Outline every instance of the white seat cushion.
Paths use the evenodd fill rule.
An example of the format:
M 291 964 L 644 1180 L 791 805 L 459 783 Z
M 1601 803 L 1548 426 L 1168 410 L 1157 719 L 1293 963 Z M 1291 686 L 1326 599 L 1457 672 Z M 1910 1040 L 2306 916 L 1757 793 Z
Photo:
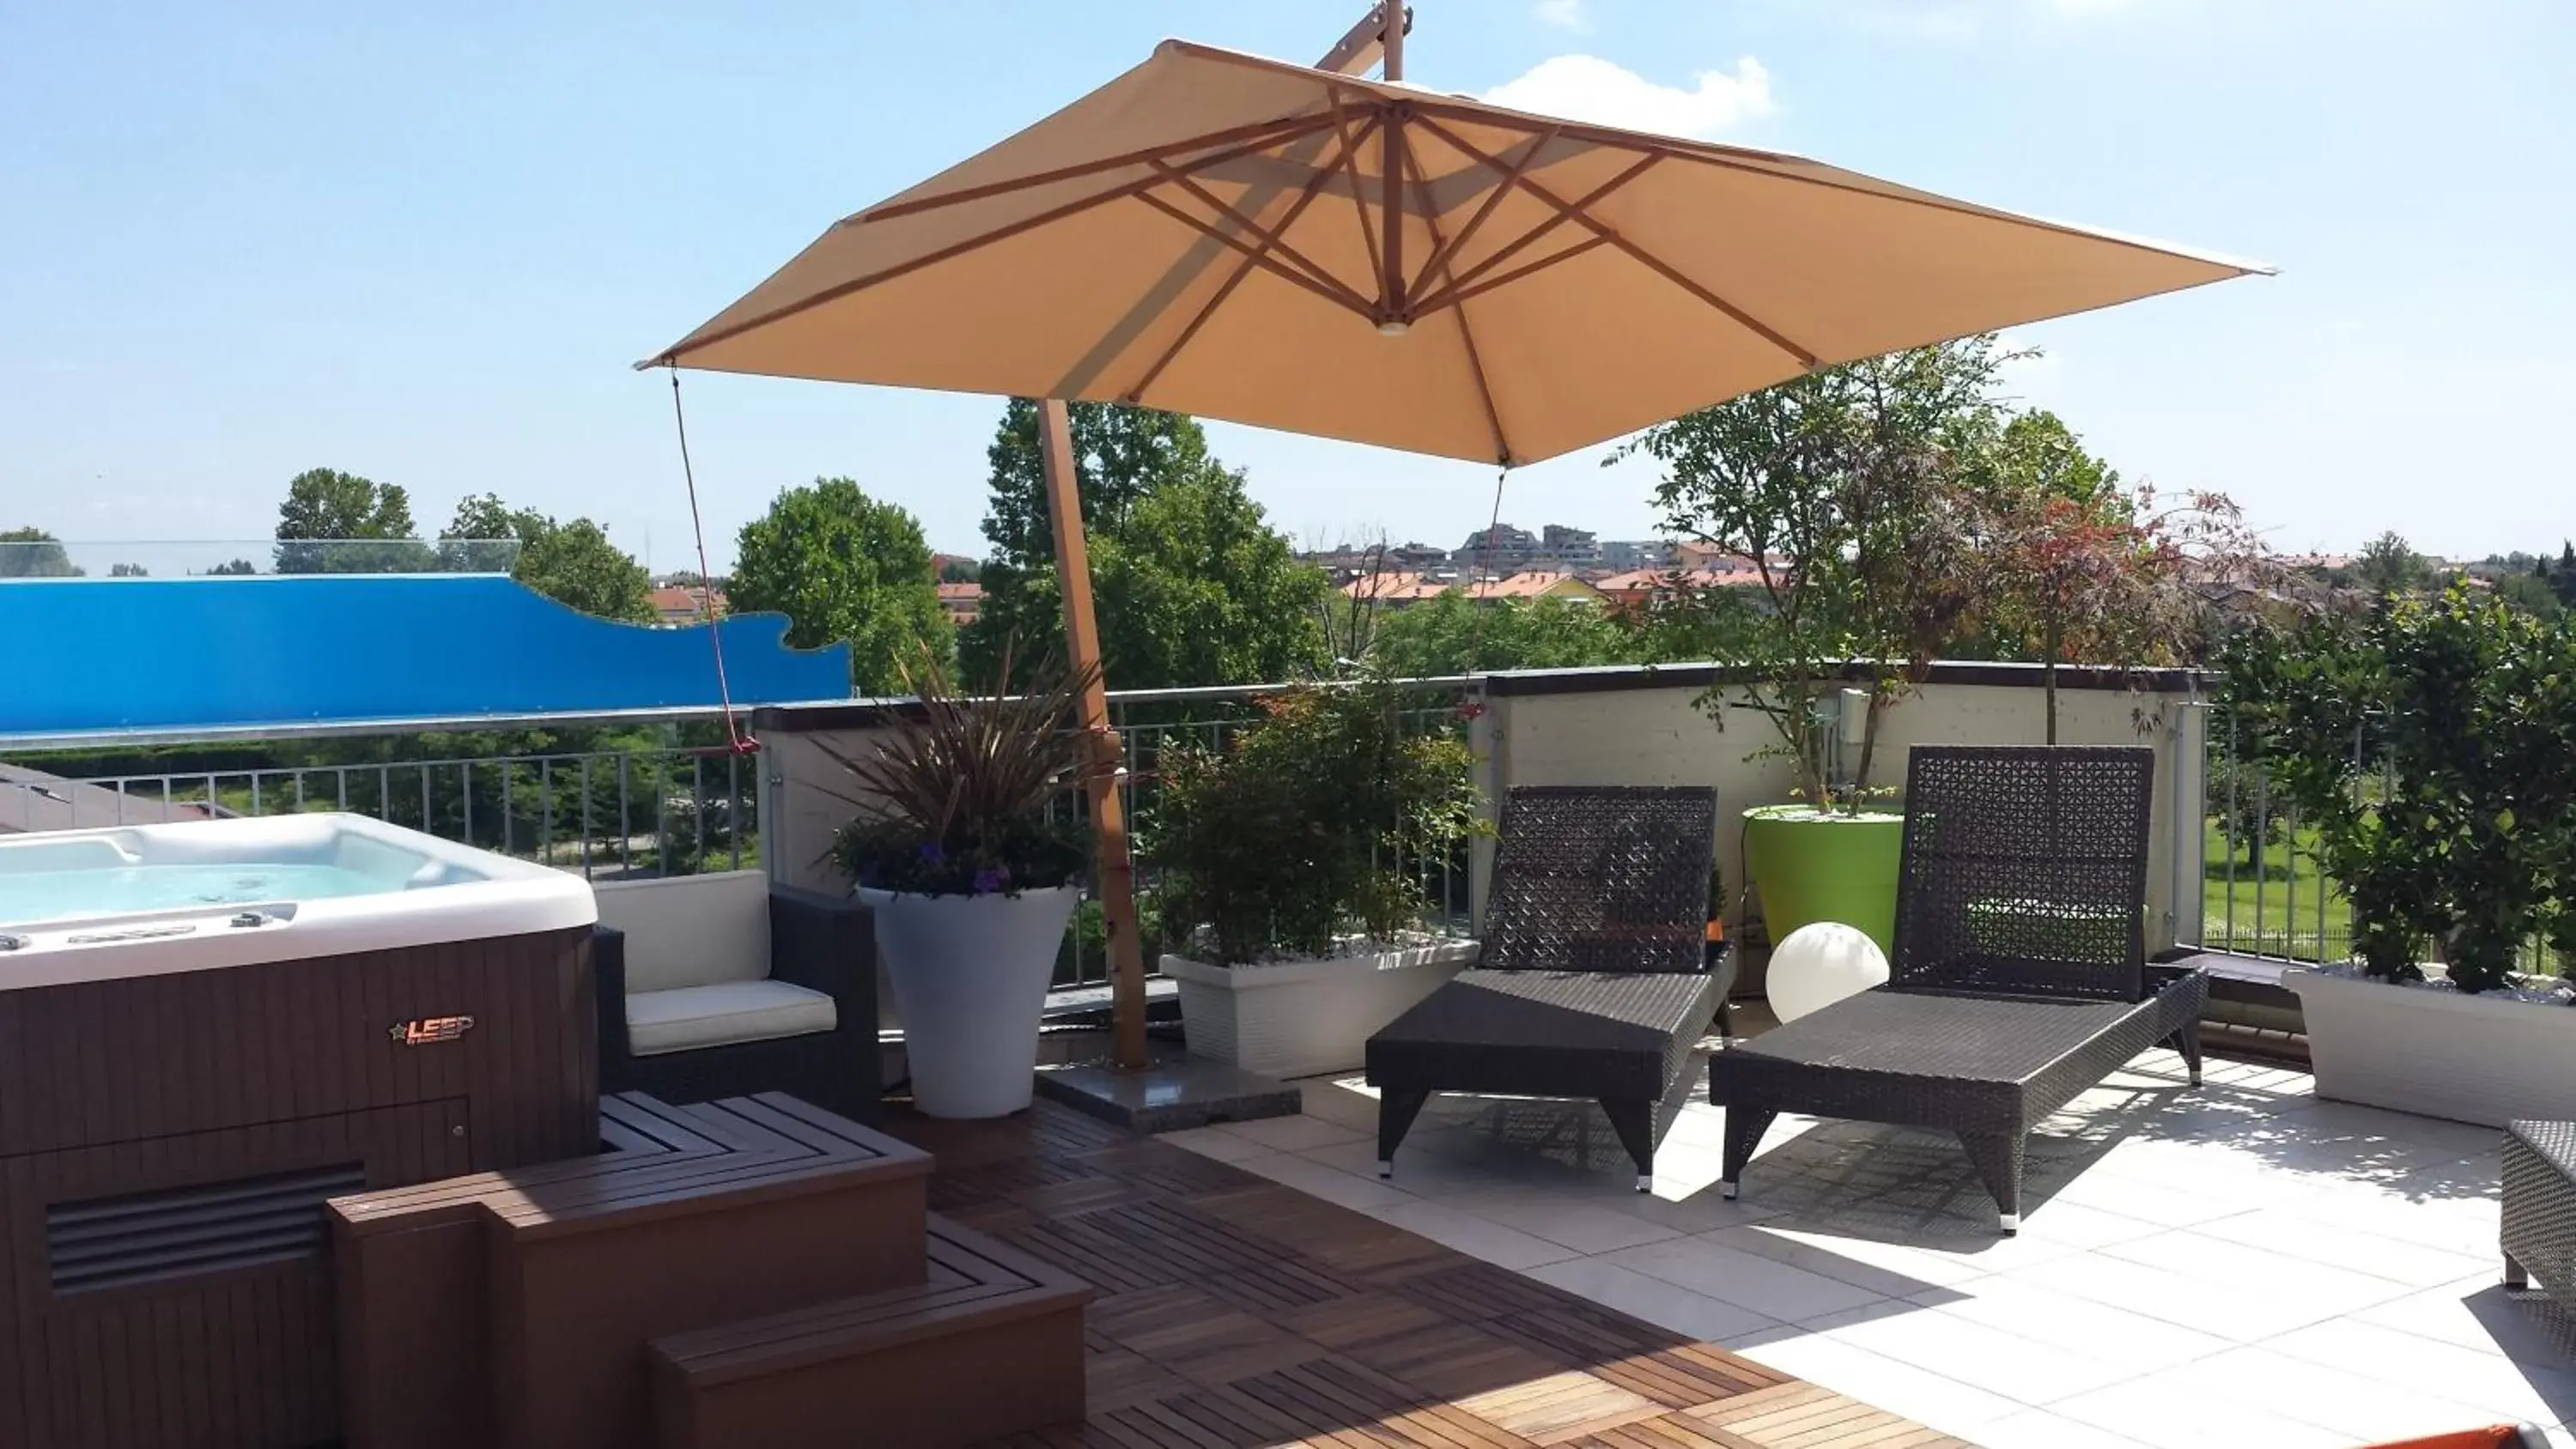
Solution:
M 631 994 L 759 980 L 769 975 L 769 883 L 762 871 L 752 870 L 594 885 L 600 924 L 625 932 L 626 988 Z
M 829 995 L 776 980 L 758 980 L 628 994 L 626 1004 L 630 1052 L 640 1056 L 830 1031 L 837 1026 L 836 1004 Z

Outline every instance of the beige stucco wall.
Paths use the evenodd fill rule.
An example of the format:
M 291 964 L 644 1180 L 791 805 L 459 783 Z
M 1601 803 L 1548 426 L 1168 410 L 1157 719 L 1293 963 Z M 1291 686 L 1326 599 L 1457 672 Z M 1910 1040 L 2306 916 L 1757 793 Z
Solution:
M 1702 690 L 1694 685 L 1492 696 L 1486 717 L 1489 778 L 1500 785 L 1715 785 L 1724 822 L 1732 822 L 1743 808 L 1789 801 L 1794 780 L 1786 761 L 1774 757 L 1748 758 L 1777 739 L 1767 717 L 1747 709 L 1727 709 L 1722 728 L 1694 704 Z M 2145 745 L 2158 755 L 2149 876 L 2149 947 L 2161 950 L 2176 940 L 2175 880 L 2197 880 L 2196 857 L 2178 863 L 2173 821 L 2178 788 L 2199 799 L 2198 713 L 2183 694 L 2071 688 L 2059 694 L 2059 742 L 2071 745 Z M 2040 744 L 2045 738 L 2044 696 L 2038 687 L 1932 683 L 1884 712 L 1870 776 L 1873 785 L 1902 786 L 1906 751 L 1914 744 Z M 1730 893 L 1740 898 L 1743 876 L 1739 831 L 1722 824 L 1717 854 Z M 2186 776 L 2176 779 L 2176 723 L 2193 732 L 2180 750 Z M 2199 892 L 2185 890 L 2186 909 L 2197 912 Z M 1728 909 L 1730 924 L 1744 916 L 1739 898 Z M 2181 845 L 2196 852 L 2198 833 L 2192 830 Z

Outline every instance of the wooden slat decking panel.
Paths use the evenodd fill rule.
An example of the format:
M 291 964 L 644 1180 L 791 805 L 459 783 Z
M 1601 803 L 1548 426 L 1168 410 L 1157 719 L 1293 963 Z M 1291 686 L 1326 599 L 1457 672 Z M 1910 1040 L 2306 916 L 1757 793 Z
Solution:
M 939 1211 L 1099 1290 L 1087 1314 L 1089 1420 L 996 1441 L 986 1449 L 1288 1449 L 1292 1446 L 1440 1449 L 1929 1449 L 1958 1442 L 1893 1416 L 1233 1167 L 1044 1103 L 1007 1122 L 943 1123 L 897 1113 L 888 1130 L 936 1157 L 929 1199 Z

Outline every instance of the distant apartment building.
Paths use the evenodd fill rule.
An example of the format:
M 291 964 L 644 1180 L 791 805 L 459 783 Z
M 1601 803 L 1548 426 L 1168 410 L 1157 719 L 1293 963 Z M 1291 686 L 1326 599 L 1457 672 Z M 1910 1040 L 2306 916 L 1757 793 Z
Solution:
M 1602 542 L 1599 546 L 1600 555 L 1598 566 L 1608 571 L 1619 572 L 1669 567 L 1673 563 L 1675 545 L 1667 540 L 1615 540 Z
M 1498 522 L 1470 534 L 1463 545 L 1452 553 L 1452 559 L 1461 569 L 1477 569 L 1499 574 L 1508 574 L 1530 566 L 1540 547 L 1539 538 L 1527 530 L 1505 523 Z
M 1580 571 L 1599 568 L 1602 562 L 1602 548 L 1595 532 L 1556 524 L 1543 525 L 1539 546 L 1539 557 L 1532 562 L 1547 568 L 1569 571 Z

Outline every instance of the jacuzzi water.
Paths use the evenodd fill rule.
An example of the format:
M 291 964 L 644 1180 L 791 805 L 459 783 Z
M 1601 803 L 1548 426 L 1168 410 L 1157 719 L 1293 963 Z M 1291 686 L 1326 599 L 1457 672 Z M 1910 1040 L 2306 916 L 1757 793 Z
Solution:
M 0 874 L 0 923 L 23 924 L 136 911 L 156 911 L 200 905 L 238 905 L 344 897 L 403 889 L 403 882 L 332 865 L 273 864 L 269 865 L 156 865 Z
M 315 814 L 0 836 L 0 990 L 59 981 L 225 967 L 293 957 L 381 950 L 588 925 L 597 917 L 587 882 L 566 873 L 355 815 Z

